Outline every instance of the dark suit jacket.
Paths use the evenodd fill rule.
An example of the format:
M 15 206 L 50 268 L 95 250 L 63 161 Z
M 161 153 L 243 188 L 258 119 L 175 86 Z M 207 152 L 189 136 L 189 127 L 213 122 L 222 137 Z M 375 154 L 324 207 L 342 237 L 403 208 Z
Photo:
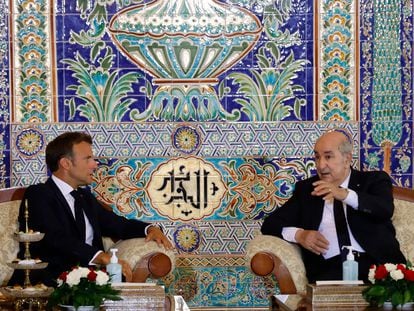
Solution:
M 61 272 L 65 271 L 76 265 L 87 266 L 89 262 L 98 251 L 103 249 L 102 236 L 107 236 L 118 239 L 125 239 L 145 236 L 145 227 L 149 224 L 135 220 L 129 220 L 104 209 L 93 195 L 87 189 L 81 189 L 88 206 L 84 211 L 93 229 L 94 235 L 92 246 L 82 241 L 74 218 L 69 206 L 63 195 L 51 178 L 45 183 L 28 187 L 25 193 L 25 199 L 27 199 L 29 211 L 29 229 L 45 233 L 44 239 L 39 242 L 30 244 L 31 258 L 37 258 L 49 263 L 45 270 L 32 270 L 30 275 L 33 285 L 40 281 L 47 285 L 52 285 Z M 25 230 L 24 206 L 23 199 L 19 214 L 19 224 L 21 232 Z M 23 278 L 22 274 L 16 271 L 9 284 L 22 283 Z M 24 246 L 21 242 L 19 258 L 24 258 Z
M 348 188 L 357 192 L 359 204 L 358 211 L 347 205 L 347 217 L 351 232 L 361 246 L 376 262 L 372 263 L 404 263 L 405 259 L 399 248 L 399 244 L 395 236 L 395 229 L 391 221 L 394 209 L 391 180 L 387 174 L 381 171 L 371 172 L 363 172 L 352 170 Z M 261 230 L 263 234 L 274 235 L 282 238 L 281 232 L 284 227 L 298 227 L 307 230 L 318 230 L 322 217 L 324 202 L 321 197 L 311 196 L 314 187 L 311 184 L 320 178 L 315 176 L 297 183 L 292 196 L 284 205 L 277 209 L 264 220 Z M 302 254 L 307 271 L 313 269 L 323 269 L 323 267 L 315 267 L 316 263 L 320 262 L 320 257 L 302 247 Z

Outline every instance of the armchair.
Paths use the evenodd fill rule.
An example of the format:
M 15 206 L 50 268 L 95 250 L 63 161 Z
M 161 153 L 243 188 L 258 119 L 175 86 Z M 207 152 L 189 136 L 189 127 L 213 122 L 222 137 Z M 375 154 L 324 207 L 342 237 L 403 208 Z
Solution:
M 258 276 L 265 276 L 274 274 L 278 283 L 281 294 L 305 293 L 307 281 L 306 274 L 299 247 L 296 245 L 274 236 L 258 235 L 247 245 L 247 261 L 250 265 L 251 270 Z M 393 187 L 395 209 L 392 221 L 395 227 L 397 239 L 400 243 L 400 247 L 406 258 L 413 262 L 414 258 L 414 227 L 411 222 L 414 217 L 414 190 L 398 187 Z
M 174 255 L 173 251 L 168 251 L 157 245 L 156 242 L 145 242 L 145 238 L 139 238 L 119 241 L 115 243 L 109 238 L 104 238 L 104 244 L 105 248 L 115 247 L 119 249 L 118 256 L 128 262 L 133 270 L 132 282 L 145 282 L 148 277 L 159 278 L 164 277 L 173 269 Z M 0 245 L 2 245 L 2 251 L 0 254 L 0 286 L 6 285 L 14 270 L 6 264 L 16 258 L 19 248 L 19 244 L 13 237 L 13 233 L 17 231 L 17 221 L 20 203 L 23 197 L 25 191 L 25 187 L 15 188 L 0 189 Z

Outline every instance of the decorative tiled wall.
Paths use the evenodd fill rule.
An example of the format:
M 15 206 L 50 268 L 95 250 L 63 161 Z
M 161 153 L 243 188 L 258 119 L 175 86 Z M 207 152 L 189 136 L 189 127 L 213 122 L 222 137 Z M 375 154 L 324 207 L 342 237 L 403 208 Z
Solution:
M 354 165 L 364 170 L 385 169 L 393 178 L 394 184 L 411 188 L 413 184 L 412 148 L 412 79 L 413 1 L 289 0 L 229 0 L 225 1 L 207 0 L 106 0 L 10 1 L 0 0 L 0 186 L 6 187 L 36 183 L 48 178 L 43 156 L 47 142 L 65 131 L 87 131 L 93 136 L 95 153 L 100 163 L 92 188 L 97 196 L 111 205 L 115 212 L 125 216 L 159 223 L 177 247 L 176 271 L 161 281 L 169 292 L 182 294 L 190 306 L 213 307 L 265 307 L 269 293 L 278 291 L 274 279 L 254 277 L 247 268 L 244 256 L 246 244 L 257 234 L 263 217 L 286 201 L 298 179 L 306 178 L 314 173 L 312 154 L 314 140 L 328 128 L 345 126 L 354 140 Z

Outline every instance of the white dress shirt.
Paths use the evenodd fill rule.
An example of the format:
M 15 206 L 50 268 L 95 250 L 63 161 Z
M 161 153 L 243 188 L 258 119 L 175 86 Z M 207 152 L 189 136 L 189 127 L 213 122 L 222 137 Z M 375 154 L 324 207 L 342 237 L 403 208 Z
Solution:
M 74 189 L 68 184 L 54 175 L 52 175 L 52 179 L 62 193 L 66 200 L 71 210 L 73 216 L 75 219 L 75 213 L 74 206 L 75 200 L 71 193 Z M 92 245 L 93 239 L 93 229 L 89 221 L 84 212 L 83 213 L 85 221 L 85 230 L 86 228 L 85 237 L 85 242 L 90 245 Z
M 334 218 L 333 207 L 333 200 L 325 200 L 322 218 L 318 231 L 329 241 L 329 247 L 326 253 L 322 254 L 325 259 L 328 259 L 335 256 L 340 254 L 339 246 L 336 229 Z M 343 205 L 345 213 L 345 217 L 347 217 L 346 206 L 347 205 L 351 206 L 353 209 L 357 209 L 359 204 L 358 200 L 358 196 L 355 191 L 348 189 L 348 193 L 347 197 L 343 201 Z M 282 231 L 282 235 L 285 240 L 296 243 L 295 236 L 297 231 L 302 229 L 301 228 L 291 227 L 285 227 Z M 350 229 L 349 225 L 347 220 L 348 231 L 350 236 L 351 245 L 353 249 L 359 252 L 364 252 L 363 248 L 360 245 L 355 239 Z M 347 188 L 349 183 L 350 173 L 340 186 L 341 188 Z

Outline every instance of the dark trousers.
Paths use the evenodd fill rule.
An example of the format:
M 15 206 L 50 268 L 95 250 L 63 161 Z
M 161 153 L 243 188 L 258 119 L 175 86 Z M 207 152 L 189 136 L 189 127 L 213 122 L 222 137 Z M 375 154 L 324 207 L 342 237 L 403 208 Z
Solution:
M 343 275 L 342 273 L 343 257 L 339 255 L 328 259 L 324 259 L 323 256 L 320 256 L 315 260 L 310 265 L 306 266 L 307 276 L 309 283 L 314 283 L 318 280 L 343 280 Z M 359 280 L 368 281 L 368 276 L 369 270 L 372 264 L 375 264 L 375 261 L 372 257 L 365 253 L 361 253 L 355 252 L 355 259 L 358 263 L 358 276 Z

